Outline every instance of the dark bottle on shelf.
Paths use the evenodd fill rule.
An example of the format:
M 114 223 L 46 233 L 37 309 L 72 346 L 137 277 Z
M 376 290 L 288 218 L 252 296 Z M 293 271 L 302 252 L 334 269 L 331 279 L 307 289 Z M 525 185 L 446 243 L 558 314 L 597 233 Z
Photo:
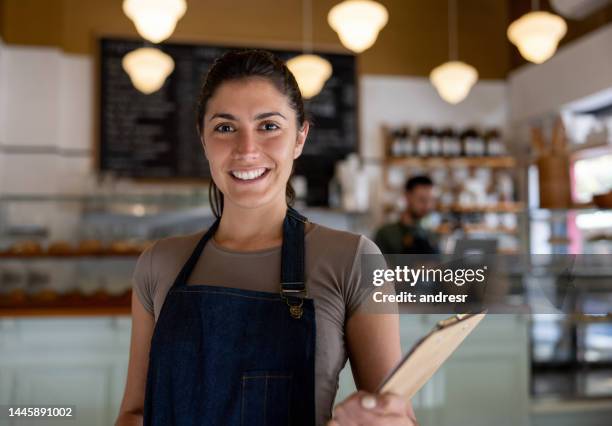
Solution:
M 403 127 L 401 131 L 400 137 L 401 143 L 400 142 L 401 148 L 401 152 L 403 156 L 410 156 L 414 154 L 413 143 L 411 137 L 410 131 L 408 127 Z
M 392 141 L 390 143 L 388 155 L 392 157 L 400 157 L 412 155 L 413 148 L 412 146 L 412 142 L 410 138 L 410 131 L 408 127 L 404 126 L 396 129 L 391 132 Z
M 442 155 L 442 132 L 437 129 L 432 129 L 430 140 L 430 156 L 437 157 Z
M 486 155 L 491 156 L 502 156 L 506 154 L 505 146 L 500 134 L 499 130 L 495 129 L 490 129 L 485 133 L 484 137 L 486 148 Z
M 388 144 L 388 148 L 387 157 L 397 157 L 401 156 L 401 140 L 400 142 L 401 129 L 391 129 L 390 132 L 390 143 Z
M 463 150 L 463 155 L 468 157 L 479 156 L 484 155 L 485 150 L 484 145 L 484 141 L 478 131 L 474 128 L 468 128 L 462 132 L 461 137 L 461 142 Z
M 426 157 L 431 155 L 430 144 L 431 146 L 431 139 L 433 131 L 431 128 L 426 127 L 420 129 L 417 135 L 416 142 L 416 154 L 420 157 Z
M 440 132 L 441 136 L 442 155 L 446 157 L 456 157 L 461 155 L 461 143 L 459 137 L 455 131 L 451 128 L 447 127 Z
M 486 154 L 486 147 L 484 138 L 481 132 L 480 132 L 476 130 L 476 137 L 473 141 L 473 149 L 474 147 L 475 156 L 485 156 Z

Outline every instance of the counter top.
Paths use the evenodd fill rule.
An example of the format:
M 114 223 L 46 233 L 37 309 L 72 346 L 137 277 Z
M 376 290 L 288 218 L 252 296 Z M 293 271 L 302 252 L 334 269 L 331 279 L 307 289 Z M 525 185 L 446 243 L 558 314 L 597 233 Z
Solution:
M 87 316 L 110 315 L 130 315 L 132 290 L 128 289 L 124 293 L 114 295 L 101 291 L 88 295 L 75 291 L 64 294 L 58 294 L 48 290 L 35 295 L 29 295 L 22 291 L 14 291 L 0 298 L 0 317 L 47 316 Z

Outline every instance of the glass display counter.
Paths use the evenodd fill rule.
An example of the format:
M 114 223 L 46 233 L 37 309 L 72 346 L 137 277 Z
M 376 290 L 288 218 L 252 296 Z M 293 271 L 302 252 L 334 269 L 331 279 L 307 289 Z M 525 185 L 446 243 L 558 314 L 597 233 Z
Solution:
M 168 236 L 195 232 L 209 226 L 213 219 L 208 203 L 207 191 L 195 191 L 188 194 L 147 194 L 79 196 L 20 196 L 0 197 L 0 313 L 7 315 L 66 314 L 129 313 L 131 284 L 130 279 L 137 257 L 152 241 Z

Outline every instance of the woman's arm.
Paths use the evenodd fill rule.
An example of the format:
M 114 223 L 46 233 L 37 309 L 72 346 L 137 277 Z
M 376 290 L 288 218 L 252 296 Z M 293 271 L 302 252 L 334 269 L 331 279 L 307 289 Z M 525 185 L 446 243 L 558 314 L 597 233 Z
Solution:
M 401 358 L 398 315 L 394 314 L 382 314 L 355 312 L 348 320 L 346 324 L 346 332 L 348 351 L 354 379 L 358 389 L 373 392 L 388 373 Z
M 401 351 L 398 314 L 363 313 L 358 311 L 349 317 L 346 326 L 346 332 L 348 349 L 351 366 L 357 389 L 372 393 L 375 392 L 378 386 L 391 370 L 401 359 Z M 407 404 L 407 415 L 414 419 L 415 415 L 411 404 Z
M 123 426 L 142 425 L 146 382 L 148 366 L 148 359 L 150 343 L 154 328 L 154 317 L 144 307 L 136 295 L 135 291 L 133 291 L 131 300 L 132 322 L 130 353 L 126 386 L 118 417 L 114 426 Z

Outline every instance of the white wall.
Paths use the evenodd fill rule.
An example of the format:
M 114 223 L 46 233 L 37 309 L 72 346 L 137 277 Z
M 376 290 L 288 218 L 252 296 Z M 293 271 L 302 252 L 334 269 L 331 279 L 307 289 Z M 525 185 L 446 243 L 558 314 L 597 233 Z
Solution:
M 84 182 L 83 178 L 91 172 L 91 155 L 93 143 L 93 60 L 84 56 L 67 55 L 58 49 L 1 45 L 0 50 L 0 136 L 0 193 L 47 193 L 76 190 Z
M 566 104 L 574 102 L 612 88 L 612 23 L 601 28 L 562 47 L 551 59 L 540 65 L 530 64 L 524 66 L 511 73 L 508 80 L 509 87 L 510 121 L 513 125 L 521 125 L 526 122 L 555 114 Z
M 451 105 L 441 99 L 427 78 L 414 77 L 365 76 L 360 81 L 360 127 L 362 145 L 361 154 L 367 158 L 381 158 L 383 154 L 383 136 L 380 128 L 383 123 L 392 126 L 407 124 L 413 126 L 430 125 L 434 127 L 450 126 L 459 128 L 473 124 L 478 125 L 505 128 L 507 120 L 506 83 L 500 80 L 481 81 L 476 84 L 466 99 L 457 105 Z

